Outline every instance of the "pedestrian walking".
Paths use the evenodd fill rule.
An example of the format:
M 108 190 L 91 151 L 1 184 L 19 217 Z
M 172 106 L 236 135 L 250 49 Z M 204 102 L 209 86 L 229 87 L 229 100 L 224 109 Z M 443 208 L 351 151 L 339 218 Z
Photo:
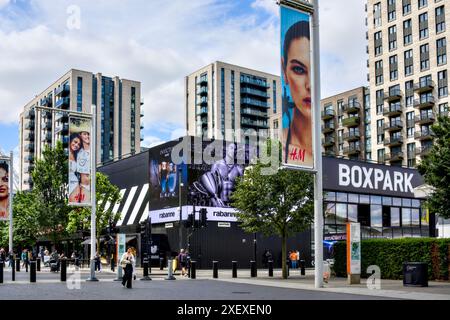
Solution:
M 184 249 L 181 249 L 179 254 L 177 258 L 181 268 L 181 276 L 187 276 L 187 269 L 186 271 L 187 265 L 187 256 Z
M 4 247 L 0 248 L 0 262 L 6 262 L 6 253 L 4 248 L 2 248 Z
M 100 268 L 101 263 L 100 256 L 99 252 L 97 251 L 94 257 L 95 271 L 99 271 L 100 272 L 101 270 L 101 266 Z
M 27 263 L 28 256 L 27 254 L 27 250 L 25 249 L 23 249 L 21 255 L 21 260 L 22 262 L 21 267 L 24 268 Z
M 132 266 L 133 268 L 132 276 L 133 274 L 133 279 L 136 280 L 136 266 L 137 250 L 133 247 L 129 248 L 131 249 L 131 254 L 132 254 L 134 258 Z
M 291 263 L 291 267 L 292 269 L 296 269 L 297 267 L 297 255 L 296 251 L 291 251 L 289 257 Z
M 123 254 L 121 258 L 120 263 L 124 271 L 124 274 L 122 280 L 122 286 L 126 286 L 129 290 L 130 289 L 132 288 L 132 284 L 133 264 L 135 263 L 131 248 L 128 248 L 127 252 Z

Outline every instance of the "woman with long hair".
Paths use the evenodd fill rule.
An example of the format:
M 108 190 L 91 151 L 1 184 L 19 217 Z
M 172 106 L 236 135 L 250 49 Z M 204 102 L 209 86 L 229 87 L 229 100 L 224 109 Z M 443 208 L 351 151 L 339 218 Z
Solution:
M 0 218 L 8 218 L 9 202 L 9 169 L 8 165 L 4 162 L 0 162 Z
M 77 170 L 77 159 L 78 153 L 82 146 L 82 142 L 80 137 L 78 133 L 74 133 L 70 135 L 69 144 L 69 202 L 80 202 L 80 179 L 79 174 Z

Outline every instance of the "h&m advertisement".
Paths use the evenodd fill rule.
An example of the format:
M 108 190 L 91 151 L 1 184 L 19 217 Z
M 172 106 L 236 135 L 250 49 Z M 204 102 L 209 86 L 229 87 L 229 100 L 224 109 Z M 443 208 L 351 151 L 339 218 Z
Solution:
M 9 181 L 9 160 L 0 159 L 0 221 L 5 221 L 9 220 L 9 196 L 10 192 Z

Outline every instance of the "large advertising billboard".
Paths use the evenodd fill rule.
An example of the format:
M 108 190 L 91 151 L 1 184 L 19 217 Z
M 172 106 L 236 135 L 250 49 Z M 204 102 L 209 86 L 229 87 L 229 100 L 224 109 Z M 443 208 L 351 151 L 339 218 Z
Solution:
M 310 14 L 280 5 L 281 27 L 281 63 L 282 75 L 281 79 L 282 89 L 282 127 L 283 165 L 292 166 L 308 169 L 312 169 L 314 165 L 313 138 L 313 111 L 311 95 L 311 72 Z
M 71 117 L 69 119 L 69 201 L 69 205 L 78 206 L 87 206 L 91 205 L 91 143 L 90 139 L 91 135 L 91 119 Z
M 9 160 L 4 159 L 0 159 L 0 221 L 9 221 L 9 196 L 10 192 L 9 181 L 9 172 L 10 168 L 9 164 Z

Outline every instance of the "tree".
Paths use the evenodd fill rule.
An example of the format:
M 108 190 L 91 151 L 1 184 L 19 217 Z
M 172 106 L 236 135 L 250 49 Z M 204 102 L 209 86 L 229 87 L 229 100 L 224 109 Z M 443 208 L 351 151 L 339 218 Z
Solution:
M 435 136 L 434 142 L 430 151 L 422 160 L 418 167 L 419 172 L 423 175 L 426 183 L 433 187 L 433 192 L 427 201 L 427 205 L 430 211 L 445 218 L 450 218 L 450 118 L 446 117 L 439 117 L 437 123 L 432 126 L 432 130 Z
M 256 164 L 246 169 L 243 177 L 238 180 L 236 189 L 232 195 L 232 205 L 238 210 L 237 217 L 242 228 L 247 232 L 262 232 L 265 236 L 278 235 L 282 240 L 282 278 L 287 279 L 286 261 L 287 257 L 286 250 L 287 238 L 295 233 L 303 231 L 309 227 L 313 220 L 313 201 L 314 197 L 313 190 L 313 178 L 311 174 L 300 171 L 281 169 L 271 175 L 262 175 L 262 170 L 268 166 L 258 160 Z M 280 147 L 279 142 L 269 141 L 266 148 L 270 151 L 271 145 Z
M 119 189 L 110 182 L 107 176 L 101 173 L 97 172 L 96 177 L 96 196 L 97 200 L 96 223 L 96 230 L 97 248 L 99 244 L 99 240 L 102 230 L 110 226 L 111 223 L 115 223 L 120 217 L 120 212 L 113 213 L 114 206 L 121 201 L 121 197 Z M 77 231 L 81 228 L 83 230 L 90 229 L 91 221 L 90 219 L 91 215 L 91 207 L 86 207 L 84 208 L 74 208 L 69 214 L 69 221 L 67 226 L 67 230 L 69 233 L 73 233 Z
M 42 158 L 37 160 L 35 167 L 32 173 L 33 187 L 33 192 L 36 198 L 36 209 L 38 216 L 38 220 L 43 232 L 49 235 L 55 243 L 64 235 L 64 231 L 67 224 L 70 208 L 67 202 L 68 176 L 68 165 L 67 156 L 64 151 L 62 143 L 58 140 L 55 149 L 46 146 L 42 154 Z

